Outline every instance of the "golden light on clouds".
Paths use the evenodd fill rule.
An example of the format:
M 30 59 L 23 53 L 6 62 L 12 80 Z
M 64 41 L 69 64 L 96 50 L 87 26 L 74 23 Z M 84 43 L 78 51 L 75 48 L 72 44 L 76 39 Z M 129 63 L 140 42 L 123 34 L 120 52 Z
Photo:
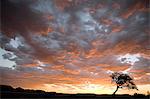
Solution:
M 46 85 L 46 90 L 48 91 L 52 91 L 49 89 L 54 89 L 55 87 L 55 90 L 59 90 L 60 93 L 92 93 L 99 94 L 103 94 L 107 92 L 109 92 L 111 95 L 112 91 L 106 88 L 103 88 L 105 87 L 97 84 L 90 84 L 86 83 L 84 84 L 80 84 L 76 85 L 72 84 L 74 85 L 68 84 L 62 84 L 64 85 L 59 84 L 61 85 L 57 84 L 59 85 L 55 84 L 57 85 L 51 84 L 44 84 L 45 87 Z

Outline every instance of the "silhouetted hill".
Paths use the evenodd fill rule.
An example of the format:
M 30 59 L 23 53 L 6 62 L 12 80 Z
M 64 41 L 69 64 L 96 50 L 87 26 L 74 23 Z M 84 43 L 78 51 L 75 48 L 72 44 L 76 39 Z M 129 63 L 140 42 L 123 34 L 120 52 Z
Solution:
M 21 99 L 24 98 L 22 99 L 33 98 L 31 99 L 36 98 L 44 98 L 55 99 L 53 98 L 57 99 L 55 98 L 60 99 L 150 99 L 150 96 L 148 95 L 146 96 L 142 94 L 136 94 L 132 95 L 132 96 L 127 94 L 121 95 L 115 95 L 115 96 L 104 94 L 100 95 L 92 94 L 67 94 L 52 92 L 46 92 L 42 90 L 37 90 L 25 89 L 18 87 L 19 88 L 14 88 L 10 86 L 6 85 L 0 85 L 0 96 L 1 94 L 0 98 L 2 99 L 15 98 L 15 99 L 17 98 Z

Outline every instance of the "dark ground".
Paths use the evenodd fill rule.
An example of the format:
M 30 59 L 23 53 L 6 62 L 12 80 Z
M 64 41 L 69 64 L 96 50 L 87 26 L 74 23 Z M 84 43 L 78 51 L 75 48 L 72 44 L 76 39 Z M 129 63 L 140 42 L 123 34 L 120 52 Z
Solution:
M 116 96 L 104 94 L 100 95 L 92 94 L 65 94 L 53 92 L 47 92 L 40 90 L 35 90 L 23 89 L 19 87 L 18 88 L 14 88 L 10 86 L 4 85 L 0 85 L 0 90 L 1 88 L 0 93 L 0 99 L 6 99 L 10 98 L 19 99 L 30 99 L 28 98 L 33 99 L 37 98 L 44 99 L 42 98 L 53 99 L 150 99 L 150 95 L 146 95 L 148 96 L 141 94 L 137 94 L 131 95 L 133 96 L 127 94 L 121 95 L 114 95 Z

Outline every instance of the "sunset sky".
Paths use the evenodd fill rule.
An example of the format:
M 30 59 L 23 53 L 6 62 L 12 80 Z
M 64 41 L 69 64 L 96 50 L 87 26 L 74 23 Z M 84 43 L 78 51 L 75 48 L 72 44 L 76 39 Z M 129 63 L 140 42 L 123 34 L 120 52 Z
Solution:
M 115 91 L 116 87 L 115 83 L 111 83 L 110 73 L 115 71 L 120 72 L 127 73 L 132 76 L 139 90 L 128 90 L 127 88 L 119 89 L 118 94 L 125 94 L 142 93 L 146 94 L 150 89 L 150 41 L 149 4 L 149 0 L 1 0 L 1 18 L 0 41 L 0 84 L 10 85 L 14 87 L 19 87 L 26 88 L 65 93 L 86 93 L 107 94 L 111 94 Z

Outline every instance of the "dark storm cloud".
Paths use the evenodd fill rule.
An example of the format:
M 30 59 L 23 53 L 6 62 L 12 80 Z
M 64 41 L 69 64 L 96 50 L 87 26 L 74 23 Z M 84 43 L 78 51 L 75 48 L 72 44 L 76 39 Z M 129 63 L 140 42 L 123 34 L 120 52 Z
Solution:
M 75 47 L 82 48 L 78 51 L 84 50 L 87 51 L 91 49 L 91 42 L 96 39 L 103 40 L 104 44 L 103 46 L 99 46 L 99 49 L 106 50 L 106 49 L 114 46 L 118 43 L 122 41 L 137 41 L 138 43 L 147 42 L 149 35 L 143 31 L 145 30 L 143 29 L 147 28 L 148 17 L 148 13 L 146 12 L 137 12 L 132 16 L 125 20 L 119 17 L 122 13 L 126 12 L 131 9 L 127 9 L 124 11 L 121 10 L 124 8 L 132 7 L 134 8 L 139 1 L 121 1 L 123 2 L 118 1 L 114 2 L 115 1 L 96 1 L 98 0 L 92 1 L 86 1 L 80 2 L 78 1 L 74 2 L 64 1 L 65 3 L 67 2 L 69 6 L 63 6 L 67 8 L 63 10 L 64 11 L 59 10 L 59 5 L 61 8 L 61 2 L 49 1 L 48 0 L 44 2 L 38 1 L 37 2 L 28 0 L 26 1 L 11 1 L 5 0 L 7 1 L 2 1 L 3 5 L 2 6 L 2 13 L 4 13 L 2 17 L 2 29 L 5 33 L 9 33 L 7 31 L 11 31 L 10 33 L 18 33 L 22 35 L 25 39 L 28 44 L 36 51 L 35 54 L 41 54 L 36 52 L 39 52 L 43 50 L 41 49 L 45 49 L 45 54 L 52 53 L 49 49 L 50 48 L 55 50 L 55 48 L 62 49 L 67 49 L 70 44 L 70 43 L 74 43 Z M 57 36 L 57 41 L 54 37 L 54 39 L 50 41 L 49 39 L 51 36 L 47 37 L 39 36 L 39 38 L 41 37 L 40 41 L 32 40 L 33 31 L 34 32 L 38 32 L 43 31 L 48 28 L 48 24 L 52 26 L 54 30 L 58 32 L 53 34 L 57 34 L 62 35 L 62 31 L 66 33 L 61 36 Z M 112 20 L 114 25 L 114 27 L 116 22 L 120 22 L 121 24 L 117 25 L 116 28 L 120 27 L 120 25 L 122 25 L 123 29 L 120 32 L 108 34 L 113 26 L 108 26 L 97 20 L 99 20 L 103 18 L 103 16 L 98 16 L 99 11 L 101 12 L 102 11 L 108 20 Z M 43 17 L 46 13 L 51 16 L 55 18 L 47 24 L 44 17 Z M 116 10 L 112 11 L 110 6 L 108 6 L 115 3 L 119 3 L 117 4 L 121 6 L 120 7 L 116 12 Z M 87 8 L 92 9 L 90 8 L 97 10 L 95 11 L 98 11 L 93 14 L 92 14 L 88 11 L 86 11 Z M 113 12 L 117 14 L 115 15 L 110 15 L 109 16 L 110 12 Z M 95 6 L 100 6 L 100 8 L 95 8 Z M 117 11 L 120 11 L 121 13 L 117 13 Z M 102 9 L 101 6 L 105 6 Z M 96 17 L 92 16 L 96 14 Z M 44 44 L 46 46 L 40 46 Z M 66 11 L 68 9 L 71 11 Z M 7 20 L 10 18 L 12 20 Z M 130 23 L 132 20 L 132 24 Z M 49 42 L 45 41 L 49 40 Z M 139 3 L 142 4 L 142 2 Z
M 42 56 L 39 52 L 43 51 L 43 54 L 47 54 L 50 52 L 44 51 L 43 50 L 41 46 L 40 46 L 31 39 L 30 36 L 33 33 L 38 33 L 42 32 L 47 31 L 48 27 L 47 20 L 43 17 L 43 13 L 32 8 L 32 5 L 35 4 L 36 1 L 29 0 L 23 1 L 25 0 L 2 0 L 1 3 L 1 32 L 4 34 L 3 39 L 7 39 L 6 38 L 9 40 L 10 39 L 9 37 L 5 37 L 6 35 L 12 37 L 18 36 L 18 34 L 24 39 L 28 46 L 29 46 L 31 47 L 29 48 L 34 50 L 34 53 L 32 52 L 33 55 L 37 54 L 37 56 Z M 4 45 L 7 43 L 3 41 L 1 42 L 3 47 L 5 47 L 5 49 L 14 51 L 10 46 Z M 20 47 L 21 50 L 23 50 L 25 49 Z M 32 51 L 28 52 L 31 53 L 31 52 Z
M 45 21 L 44 18 L 43 18 L 41 13 L 35 10 L 31 9 L 32 4 L 33 4 L 37 1 L 29 0 L 1 0 L 1 32 L 6 34 L 10 34 L 14 35 L 14 33 L 19 33 L 23 35 L 27 35 L 27 33 L 32 31 L 33 32 L 39 32 L 47 29 L 46 19 Z
M 93 45 L 91 43 L 95 41 L 102 41 L 102 45 L 98 45 L 95 47 L 101 51 L 104 51 L 115 46 L 122 41 L 127 42 L 133 42 L 135 41 L 142 46 L 146 46 L 149 44 L 148 40 L 150 35 L 143 30 L 149 26 L 147 26 L 148 18 L 148 12 L 143 12 L 137 11 L 130 16 L 126 20 L 121 17 L 122 13 L 130 13 L 130 9 L 138 8 L 137 10 L 141 8 L 136 6 L 137 4 L 144 5 L 144 3 L 135 0 L 131 1 L 121 1 L 123 2 L 117 1 L 88 1 L 80 2 L 77 0 L 76 2 L 68 1 L 63 1 L 68 5 L 61 5 L 61 2 L 49 1 L 48 0 L 44 2 L 40 1 L 35 2 L 30 0 L 24 1 L 2 0 L 2 33 L 5 34 L 10 33 L 13 35 L 19 33 L 15 36 L 21 36 L 22 41 L 24 46 L 19 46 L 18 49 L 12 50 L 13 48 L 7 44 L 10 38 L 9 38 L 4 35 L 0 38 L 6 39 L 7 37 L 7 42 L 1 41 L 5 48 L 8 50 L 16 51 L 17 55 L 22 57 L 21 53 L 28 54 L 32 57 L 37 58 L 44 58 L 48 56 L 58 55 L 62 56 L 59 54 L 64 51 L 71 52 L 75 51 L 84 53 L 89 51 L 89 50 L 93 49 Z M 42 31 L 48 27 L 48 23 L 54 28 L 54 32 L 48 32 L 46 36 L 36 34 L 34 33 Z M 43 20 L 47 20 L 42 16 L 44 16 L 48 14 L 55 18 L 47 22 Z M 115 4 L 117 3 L 120 7 L 116 10 L 111 10 L 111 4 Z M 116 29 L 119 27 L 124 27 L 115 33 L 110 33 L 112 30 L 114 24 Z M 106 24 L 103 24 L 103 16 L 99 16 L 99 12 L 101 15 L 105 14 L 106 20 Z M 97 11 L 94 13 L 90 13 L 91 8 Z M 61 7 L 64 6 L 65 8 L 63 11 L 58 8 Z M 108 24 L 107 20 L 112 21 L 112 26 L 109 22 Z M 110 15 L 111 12 L 115 14 Z M 144 42 L 147 45 L 143 45 Z M 125 6 L 127 9 L 124 10 Z

